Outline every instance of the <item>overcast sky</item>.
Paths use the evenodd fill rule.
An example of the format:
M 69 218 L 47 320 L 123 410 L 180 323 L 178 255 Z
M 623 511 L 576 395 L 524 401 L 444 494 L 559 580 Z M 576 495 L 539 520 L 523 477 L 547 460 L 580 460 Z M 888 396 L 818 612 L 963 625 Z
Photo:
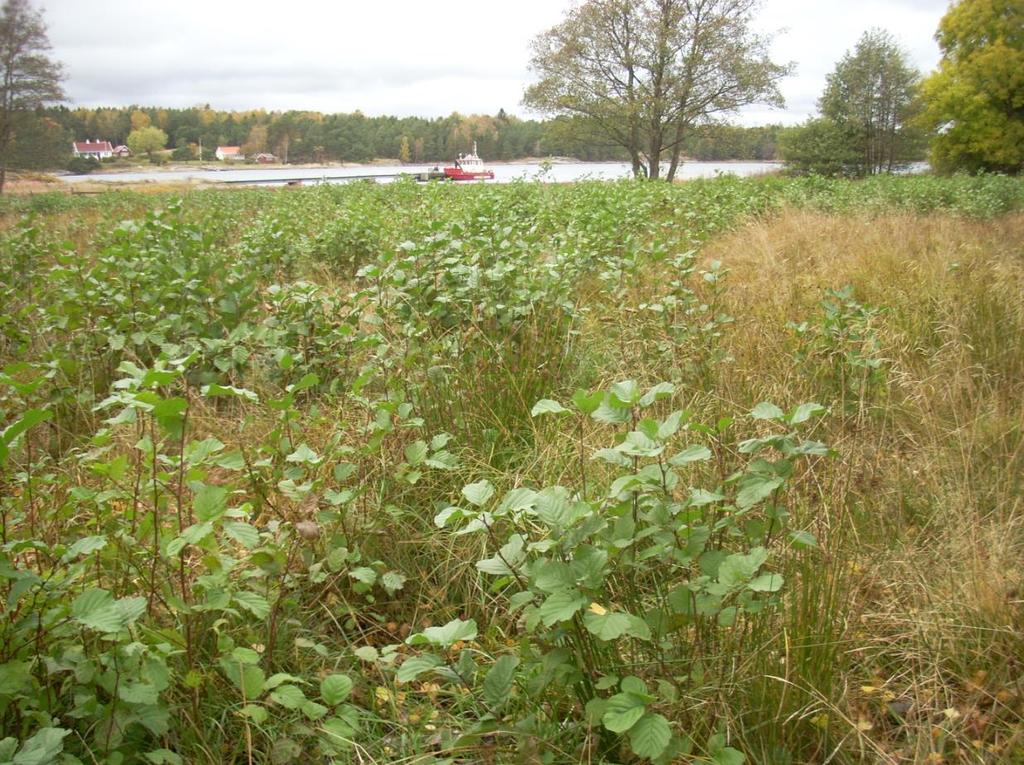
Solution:
M 54 57 L 65 63 L 69 77 L 65 86 L 73 106 L 151 105 L 181 107 L 207 103 L 218 109 L 308 110 L 434 117 L 454 112 L 494 114 L 499 109 L 529 117 L 519 102 L 529 80 L 528 45 L 533 36 L 557 23 L 573 0 L 294 0 L 269 2 L 262 0 L 42 0 Z M 893 33 L 922 72 L 934 68 L 940 56 L 933 36 L 948 0 L 902 0 L 851 2 L 832 0 L 765 0 L 756 22 L 758 30 L 776 33 L 773 52 L 778 62 L 795 62 L 797 69 L 781 86 L 788 107 L 783 111 L 752 106 L 734 120 L 745 124 L 796 123 L 812 114 L 828 73 L 868 26 L 878 25 Z

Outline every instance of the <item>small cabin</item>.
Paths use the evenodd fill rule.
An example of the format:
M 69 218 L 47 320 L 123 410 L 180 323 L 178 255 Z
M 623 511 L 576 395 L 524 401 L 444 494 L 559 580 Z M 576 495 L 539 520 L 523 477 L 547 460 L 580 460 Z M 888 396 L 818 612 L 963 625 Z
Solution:
M 126 145 L 119 145 L 113 149 L 113 156 L 121 158 L 126 158 L 131 156 L 131 152 Z
M 257 163 L 262 164 L 270 164 L 275 163 L 278 161 L 276 156 L 270 153 L 257 153 L 254 158 Z
M 114 153 L 114 149 L 109 141 L 105 141 L 93 140 L 94 141 L 73 142 L 73 154 L 77 157 L 93 158 L 99 160 L 112 157 Z
M 215 155 L 218 160 L 225 161 L 240 161 L 246 159 L 239 146 L 218 146 L 215 152 Z

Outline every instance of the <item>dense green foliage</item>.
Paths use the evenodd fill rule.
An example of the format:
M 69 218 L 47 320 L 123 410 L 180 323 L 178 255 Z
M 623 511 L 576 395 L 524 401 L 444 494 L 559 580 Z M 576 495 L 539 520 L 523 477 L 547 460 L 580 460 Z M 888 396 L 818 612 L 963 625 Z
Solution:
M 1020 173 L 1024 165 L 1024 3 L 1020 0 L 958 0 L 942 19 L 936 38 L 944 55 L 937 71 L 927 78 L 923 87 L 924 108 L 923 123 L 935 133 L 932 143 L 932 164 L 939 169 Z
M 1024 208 L 1024 184 L 1011 179 L 917 177 L 856 183 L 780 178 L 665 184 L 358 185 L 282 191 L 194 192 L 181 199 L 127 193 L 4 200 L 0 274 L 0 726 L 0 763 L 334 762 L 668 762 L 681 754 L 719 765 L 818 761 L 829 751 L 859 762 L 844 721 L 821 710 L 842 692 L 828 668 L 851 659 L 836 637 L 847 617 L 826 618 L 842 599 L 835 545 L 862 495 L 839 490 L 837 529 L 826 523 L 827 487 L 849 485 L 849 472 L 833 451 L 875 420 L 886 424 L 890 364 L 880 336 L 881 310 L 843 284 L 822 285 L 779 347 L 757 348 L 802 381 L 780 388 L 735 374 L 728 341 L 748 320 L 728 308 L 730 264 L 702 259 L 699 248 L 746 217 L 769 217 L 788 207 L 863 215 L 895 210 L 986 218 Z M 999 359 L 1013 379 L 1021 361 Z M 793 671 L 786 688 L 766 678 Z
M 865 32 L 852 52 L 846 53 L 829 76 L 826 88 L 818 103 L 821 117 L 785 132 L 782 138 L 783 156 L 789 168 L 802 173 L 860 176 L 895 171 L 912 161 L 924 159 L 924 136 L 913 123 L 917 108 L 915 96 L 920 75 L 909 63 L 907 55 L 888 33 L 878 29 Z
M 13 159 L 23 159 L 25 155 L 25 144 L 35 144 L 38 149 L 41 142 L 29 132 L 50 127 L 45 121 L 36 122 L 28 116 L 43 105 L 63 100 L 61 81 L 63 76 L 61 66 L 49 57 L 49 43 L 41 13 L 32 6 L 30 0 L 5 0 L 0 11 L 0 194 L 4 188 L 7 170 Z M 21 149 L 14 155 L 12 148 L 18 138 L 22 139 Z
M 400 158 L 403 140 L 407 143 L 411 163 L 443 162 L 470 150 L 475 140 L 482 156 L 490 160 L 509 160 L 532 156 L 570 156 L 589 161 L 628 159 L 628 154 L 573 120 L 522 120 L 501 112 L 494 116 L 454 114 L 444 118 L 428 119 L 413 117 L 368 117 L 358 113 L 326 115 L 314 112 L 225 112 L 204 108 L 177 109 L 128 107 L 85 109 L 54 108 L 41 113 L 36 119 L 50 120 L 50 132 L 60 137 L 47 152 L 23 151 L 35 165 L 18 162 L 13 166 L 61 166 L 73 140 L 96 137 L 118 144 L 125 143 L 134 126 L 153 125 L 167 132 L 167 148 L 202 147 L 210 156 L 217 145 L 243 145 L 248 153 L 271 152 L 290 162 L 335 161 L 366 161 L 377 158 Z M 776 126 L 753 128 L 724 125 L 705 125 L 687 136 L 685 154 L 701 160 L 774 159 Z
M 154 152 L 162 151 L 167 141 L 167 134 L 159 128 L 152 126 L 145 126 L 132 131 L 127 137 L 127 145 L 132 154 L 139 155 L 148 155 L 152 156 Z

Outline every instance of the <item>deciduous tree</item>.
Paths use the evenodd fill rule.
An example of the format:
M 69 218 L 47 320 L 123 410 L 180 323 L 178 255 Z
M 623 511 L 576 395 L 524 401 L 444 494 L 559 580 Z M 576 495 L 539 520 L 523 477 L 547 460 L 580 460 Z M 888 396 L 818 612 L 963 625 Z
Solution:
M 27 0 L 6 0 L 0 11 L 0 194 L 4 188 L 12 143 L 16 137 L 16 126 L 25 114 L 47 103 L 63 100 L 64 96 L 61 84 L 63 74 L 61 66 L 46 55 L 50 48 L 45 25 L 40 12 L 34 9 Z
M 752 103 L 783 104 L 776 84 L 790 69 L 769 60 L 767 38 L 751 33 L 750 22 L 758 0 L 590 0 L 569 11 L 563 22 L 534 39 L 531 66 L 540 79 L 525 92 L 524 104 L 546 114 L 579 116 L 629 153 L 635 175 L 660 178 L 662 161 L 668 159 L 667 181 L 674 178 L 689 131 L 698 125 Z
M 921 122 L 937 132 L 931 143 L 931 163 L 940 170 L 996 171 L 1017 174 L 1024 170 L 1024 0 L 960 0 L 944 15 L 936 36 L 943 54 L 938 70 L 925 80 L 922 89 L 924 108 Z
M 790 167 L 798 171 L 834 175 L 866 175 L 892 171 L 924 156 L 924 135 L 914 122 L 917 106 L 915 97 L 920 75 L 910 64 L 907 55 L 889 33 L 875 29 L 864 33 L 852 51 L 845 54 L 828 77 L 826 89 L 817 103 L 822 116 L 798 127 L 785 131 L 781 147 L 783 156 Z
M 145 154 L 152 159 L 154 152 L 164 149 L 168 139 L 167 134 L 158 128 L 150 126 L 134 130 L 128 135 L 127 144 L 132 154 L 137 156 Z
M 889 33 L 877 28 L 864 33 L 852 52 L 846 53 L 828 78 L 826 89 L 819 102 L 819 109 L 841 132 L 855 159 L 854 171 L 860 175 L 890 172 L 923 155 L 923 135 L 912 123 L 916 108 L 915 91 L 921 75 L 910 63 L 908 56 Z

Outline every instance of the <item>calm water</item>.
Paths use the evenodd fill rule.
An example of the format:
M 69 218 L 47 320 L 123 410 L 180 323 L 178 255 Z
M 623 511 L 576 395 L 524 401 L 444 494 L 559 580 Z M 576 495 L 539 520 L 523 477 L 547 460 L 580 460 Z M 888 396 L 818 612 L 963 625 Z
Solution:
M 72 183 L 84 181 L 117 182 L 135 182 L 146 181 L 163 182 L 197 180 L 216 183 L 221 182 L 243 183 L 249 185 L 273 185 L 296 179 L 308 184 L 320 182 L 341 183 L 361 178 L 373 178 L 382 182 L 391 181 L 396 173 L 412 173 L 425 171 L 427 166 L 397 166 L 251 169 L 219 170 L 188 169 L 163 171 L 61 176 L 61 180 Z M 546 173 L 538 164 L 498 164 L 491 166 L 495 173 L 495 182 L 507 182 L 518 179 L 538 179 L 549 182 L 564 182 L 588 179 L 608 180 L 629 177 L 631 167 L 625 163 L 567 163 L 551 165 Z M 684 179 L 711 177 L 721 174 L 748 176 L 775 171 L 781 167 L 781 163 L 767 162 L 688 162 L 678 168 L 677 177 Z

